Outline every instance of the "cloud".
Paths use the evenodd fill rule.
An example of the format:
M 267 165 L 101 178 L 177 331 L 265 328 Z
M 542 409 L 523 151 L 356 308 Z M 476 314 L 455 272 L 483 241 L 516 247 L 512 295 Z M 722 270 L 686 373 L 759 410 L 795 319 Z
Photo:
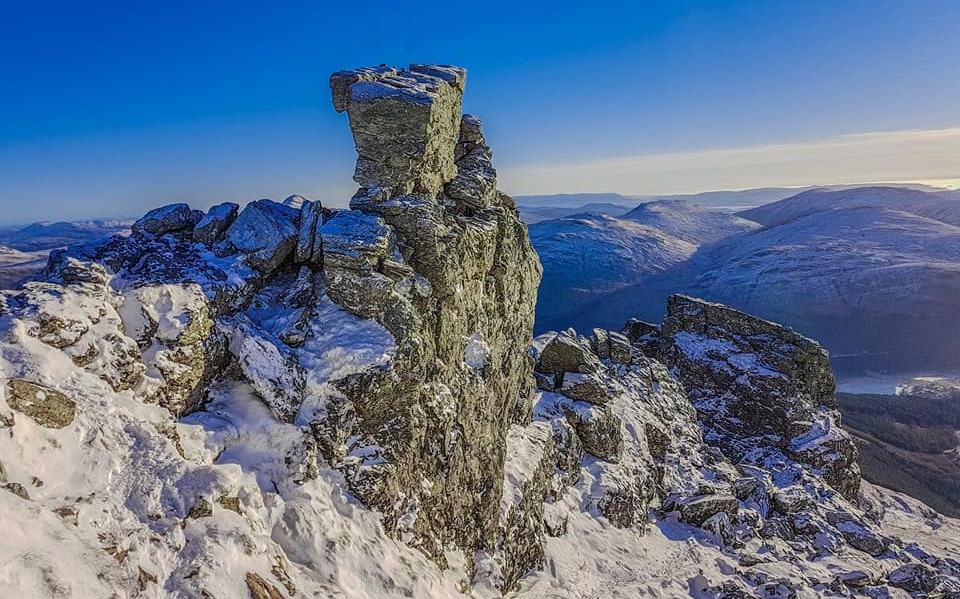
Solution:
M 940 181 L 960 179 L 960 127 L 933 130 L 910 130 L 842 135 L 812 142 L 774 144 L 732 149 L 695 151 L 634 156 L 570 164 L 534 165 L 499 169 L 501 185 L 509 194 L 579 193 L 605 191 L 626 194 L 677 194 L 713 190 L 763 187 L 905 181 Z

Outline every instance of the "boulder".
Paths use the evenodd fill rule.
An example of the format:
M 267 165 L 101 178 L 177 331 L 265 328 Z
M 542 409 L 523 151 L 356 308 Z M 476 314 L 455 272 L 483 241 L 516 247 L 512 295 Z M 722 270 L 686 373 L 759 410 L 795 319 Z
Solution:
M 246 255 L 246 259 L 251 266 L 262 273 L 272 272 L 288 257 L 295 248 L 298 230 L 296 222 L 298 211 L 266 199 L 252 202 L 243 209 L 226 232 L 225 237 L 236 250 Z
M 899 567 L 888 574 L 887 579 L 892 586 L 911 592 L 928 593 L 934 590 L 940 582 L 940 576 L 936 569 L 928 565 L 921 563 L 912 563 Z
M 580 373 L 598 372 L 602 369 L 602 365 L 593 353 L 589 345 L 580 340 L 573 329 L 556 334 L 546 345 L 540 353 L 536 369 L 540 372 L 561 375 L 565 372 Z
M 737 513 L 740 506 L 735 496 L 722 494 L 710 494 L 690 497 L 680 502 L 678 506 L 681 520 L 690 524 L 700 526 L 715 514 L 723 513 L 732 519 Z
M 633 352 L 630 341 L 626 336 L 616 332 L 608 332 L 609 353 L 609 357 L 612 362 L 616 364 L 632 364 Z
M 322 238 L 318 231 L 325 222 L 325 212 L 320 202 L 305 200 L 300 203 L 300 218 L 298 238 L 295 254 L 296 263 L 322 262 Z
M 236 203 L 226 202 L 211 207 L 206 214 L 195 226 L 193 234 L 196 241 L 207 245 L 211 245 L 220 240 L 225 232 L 233 223 L 236 219 L 238 214 L 239 207 Z
M 74 420 L 76 413 L 76 403 L 64 394 L 47 386 L 34 382 L 15 378 L 9 380 L 7 385 L 8 395 L 7 402 L 10 408 L 22 413 L 29 417 L 38 424 L 47 428 L 60 429 L 69 426 Z
M 587 409 L 571 406 L 563 406 L 567 421 L 573 426 L 582 447 L 584 451 L 600 459 L 614 462 L 618 461 L 623 451 L 624 443 L 622 429 L 623 421 L 606 406 L 591 406 Z
M 563 375 L 563 381 L 559 391 L 563 395 L 574 400 L 587 402 L 593 404 L 601 404 L 606 403 L 609 399 L 611 391 L 600 377 L 594 374 L 588 373 L 584 374 L 572 372 L 569 372 Z
M 325 268 L 345 268 L 366 273 L 376 270 L 379 264 L 394 253 L 395 235 L 382 218 L 356 211 L 339 211 L 316 229 L 317 235 L 322 238 L 323 263 Z
M 203 216 L 202 212 L 191 210 L 186 203 L 175 203 L 151 210 L 133 224 L 132 229 L 134 233 L 146 233 L 151 235 L 158 236 L 170 233 L 191 230 L 200 221 Z

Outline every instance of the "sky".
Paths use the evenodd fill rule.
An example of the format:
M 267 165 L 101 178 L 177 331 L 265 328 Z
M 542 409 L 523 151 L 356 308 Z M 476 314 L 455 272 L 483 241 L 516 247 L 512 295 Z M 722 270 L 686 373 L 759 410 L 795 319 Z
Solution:
M 960 79 L 958 75 L 960 3 L 952 0 L 889 0 L 546 2 L 365 1 L 361 2 L 51 2 L 3 2 L 0 35 L 0 224 L 97 217 L 134 216 L 160 204 L 184 201 L 196 207 L 297 194 L 344 206 L 357 186 L 351 181 L 355 153 L 346 118 L 332 109 L 327 77 L 335 70 L 382 63 L 434 62 L 461 65 L 469 70 L 464 110 L 482 117 L 504 191 L 515 194 L 615 192 L 631 195 L 690 193 L 718 189 L 910 180 L 960 185 Z

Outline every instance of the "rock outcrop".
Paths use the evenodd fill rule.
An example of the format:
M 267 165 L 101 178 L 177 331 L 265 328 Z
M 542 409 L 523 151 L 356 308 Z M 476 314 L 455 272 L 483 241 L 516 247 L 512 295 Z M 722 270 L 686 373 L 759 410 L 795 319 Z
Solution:
M 856 500 L 860 482 L 860 472 L 856 461 L 858 450 L 851 437 L 840 428 L 835 393 L 835 384 L 827 353 L 819 344 L 777 324 L 762 320 L 724 306 L 680 295 L 669 297 L 667 317 L 661 328 L 657 356 L 676 372 L 687 388 L 708 436 L 731 461 L 769 468 L 786 457 L 809 465 L 823 475 L 825 480 L 850 500 Z
M 533 403 L 532 364 L 528 358 L 540 265 L 511 200 L 496 191 L 492 155 L 482 136 L 479 120 L 460 111 L 467 72 L 455 67 L 412 65 L 408 71 L 366 69 L 337 73 L 331 79 L 335 109 L 347 112 L 359 155 L 354 179 L 362 186 L 351 202 L 352 212 L 337 214 L 317 230 L 323 239 L 324 273 L 329 296 L 359 316 L 377 319 L 393 336 L 398 347 L 389 368 L 365 373 L 338 384 L 356 416 L 357 435 L 381 448 L 371 459 L 380 463 L 364 470 L 355 490 L 361 498 L 385 511 L 387 527 L 401 526 L 408 513 L 416 516 L 409 534 L 430 554 L 440 559 L 443 546 L 491 548 L 496 538 L 507 436 L 510 424 L 528 421 Z M 348 446 L 340 449 L 342 456 L 357 450 Z
M 0 299 L 0 504 L 0 515 L 13 541 L 0 545 L 0 574 L 12 593 L 37 597 L 405 596 L 445 598 L 469 592 L 476 596 L 583 597 L 609 594 L 718 597 L 955 596 L 960 590 L 960 567 L 949 537 L 960 524 L 860 481 L 854 446 L 838 423 L 832 374 L 820 345 L 783 327 L 695 298 L 672 297 L 664 324 L 629 321 L 624 330 L 563 331 L 532 338 L 533 316 L 541 268 L 511 199 L 496 189 L 496 174 L 479 119 L 459 112 L 467 74 L 456 67 L 415 65 L 408 70 L 380 67 L 336 73 L 330 80 L 335 110 L 348 113 L 359 155 L 350 210 L 331 209 L 301 197 L 214 206 L 205 214 L 180 204 L 159 208 L 138 221 L 130 234 L 56 251 L 43 274 Z

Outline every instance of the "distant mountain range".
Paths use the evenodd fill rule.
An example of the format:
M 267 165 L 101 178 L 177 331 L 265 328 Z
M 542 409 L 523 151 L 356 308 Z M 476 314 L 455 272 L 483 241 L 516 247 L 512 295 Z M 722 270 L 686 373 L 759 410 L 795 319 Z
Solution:
M 857 372 L 867 369 L 960 368 L 960 254 L 960 196 L 955 192 L 931 192 L 907 188 L 871 187 L 837 190 L 813 190 L 736 214 L 709 209 L 687 201 L 663 201 L 646 204 L 620 216 L 579 215 L 535 223 L 529 229 L 544 266 L 544 282 L 540 293 L 537 328 L 544 331 L 566 323 L 581 329 L 593 326 L 616 327 L 632 315 L 658 322 L 665 296 L 681 291 L 786 323 L 824 342 L 833 352 L 834 365 L 842 371 Z
M 588 193 L 515 196 L 523 221 L 531 223 L 550 218 L 560 218 L 579 212 L 600 212 L 613 216 L 620 216 L 640 204 L 650 202 L 680 200 L 692 202 L 704 208 L 732 211 L 741 211 L 778 201 L 811 190 L 848 190 L 865 187 L 862 185 L 833 185 L 829 186 L 779 187 L 712 191 L 689 194 L 655 195 L 623 195 L 615 193 Z M 884 187 L 942 193 L 943 189 L 920 184 L 891 184 Z
M 20 228 L 0 229 L 0 289 L 9 289 L 44 266 L 49 250 L 129 231 L 132 221 L 108 219 L 71 222 L 46 222 L 36 223 Z

